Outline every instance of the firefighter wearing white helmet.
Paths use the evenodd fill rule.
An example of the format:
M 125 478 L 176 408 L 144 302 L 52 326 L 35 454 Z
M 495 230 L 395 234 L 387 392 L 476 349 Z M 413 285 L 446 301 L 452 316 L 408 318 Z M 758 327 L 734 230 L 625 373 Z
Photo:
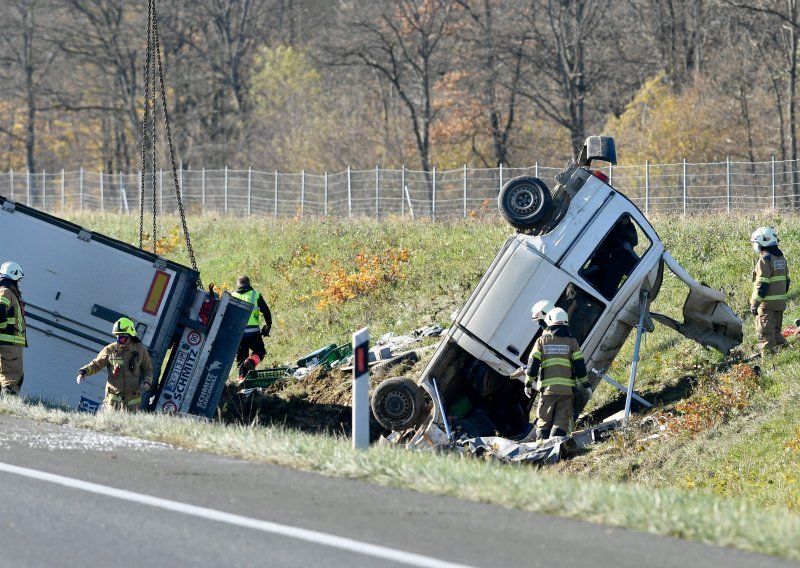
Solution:
M 105 390 L 104 409 L 125 410 L 135 412 L 139 410 L 143 394 L 147 395 L 151 387 L 153 379 L 153 368 L 149 353 L 137 335 L 134 322 L 126 317 L 122 317 L 113 324 L 112 333 L 117 340 L 103 348 L 95 359 L 79 370 L 76 380 L 79 385 L 86 376 L 95 374 L 103 369 L 107 369 L 107 382 Z
M 546 324 L 544 320 L 547 313 L 554 308 L 554 304 L 548 300 L 541 300 L 535 303 L 534 303 L 531 309 L 531 319 L 539 326 L 530 342 L 534 341 L 546 327 Z M 522 366 L 513 372 L 509 378 L 522 380 L 525 375 L 526 366 Z M 535 393 L 531 391 L 526 393 L 530 399 L 535 397 Z
M 752 233 L 750 241 L 754 250 L 759 256 L 752 274 L 754 286 L 750 301 L 750 312 L 755 318 L 757 340 L 762 354 L 780 347 L 786 346 L 787 342 L 782 334 L 783 314 L 786 308 L 788 290 L 790 283 L 788 264 L 782 252 L 778 247 L 778 235 L 772 227 L 759 227 Z
M 545 440 L 552 437 L 569 435 L 573 409 L 573 390 L 578 386 L 585 389 L 590 389 L 585 363 L 578 342 L 571 334 L 568 323 L 568 315 L 563 309 L 555 307 L 546 313 L 545 320 L 548 326 L 544 333 L 536 340 L 530 356 L 526 373 L 526 393 L 533 390 L 533 380 L 537 381 L 536 388 L 541 394 L 537 408 L 537 440 Z
M 24 274 L 19 264 L 12 261 L 7 261 L 0 265 L 0 393 L 7 394 L 18 394 L 24 380 L 23 357 L 23 350 L 27 345 L 24 306 L 19 286 Z

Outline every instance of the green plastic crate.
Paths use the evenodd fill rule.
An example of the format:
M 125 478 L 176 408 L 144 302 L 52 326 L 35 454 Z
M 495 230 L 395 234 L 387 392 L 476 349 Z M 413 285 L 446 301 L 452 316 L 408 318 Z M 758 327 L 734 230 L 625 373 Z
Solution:
M 343 360 L 352 355 L 353 351 L 352 347 L 352 343 L 346 343 L 339 346 L 327 354 L 324 359 L 320 363 L 326 371 L 330 371 L 335 362 Z
M 335 343 L 326 346 L 315 351 L 298 360 L 297 363 L 298 367 L 305 367 L 310 368 L 320 364 L 330 353 L 337 348 Z
M 267 369 L 249 371 L 242 384 L 242 388 L 264 388 L 284 379 L 291 378 L 292 376 L 288 367 L 279 367 Z

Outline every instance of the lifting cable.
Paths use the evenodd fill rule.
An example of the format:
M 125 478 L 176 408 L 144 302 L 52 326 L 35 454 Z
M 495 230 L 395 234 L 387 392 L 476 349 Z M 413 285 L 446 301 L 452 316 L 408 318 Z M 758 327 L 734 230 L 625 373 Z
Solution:
M 144 73 L 144 105 L 142 121 L 142 134 L 139 219 L 139 248 L 143 249 L 144 219 L 144 192 L 145 188 L 147 147 L 149 141 L 152 147 L 151 163 L 152 167 L 152 209 L 153 213 L 152 242 L 153 253 L 156 253 L 158 205 L 156 180 L 157 162 L 156 110 L 158 103 L 156 92 L 156 69 L 158 74 L 162 107 L 173 181 L 185 241 L 192 268 L 199 273 L 189 234 L 176 165 L 169 121 L 157 24 L 156 5 L 157 0 L 148 0 L 147 39 Z M 202 288 L 202 283 L 198 276 L 197 286 Z M 148 131 L 148 121 L 151 125 Z

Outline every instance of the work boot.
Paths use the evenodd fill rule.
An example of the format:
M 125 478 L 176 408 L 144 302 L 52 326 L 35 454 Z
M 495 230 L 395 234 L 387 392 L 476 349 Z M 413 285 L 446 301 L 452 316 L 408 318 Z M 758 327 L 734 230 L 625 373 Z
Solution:
M 550 429 L 537 429 L 536 436 L 536 440 L 538 441 L 542 441 L 547 440 L 550 436 Z

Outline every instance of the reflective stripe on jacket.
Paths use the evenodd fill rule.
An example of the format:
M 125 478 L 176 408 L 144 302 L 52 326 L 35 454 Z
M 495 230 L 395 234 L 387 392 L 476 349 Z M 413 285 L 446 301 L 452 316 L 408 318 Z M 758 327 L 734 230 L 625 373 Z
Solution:
M 579 381 L 583 387 L 587 383 L 584 360 L 578 341 L 574 337 L 555 335 L 549 328 L 536 341 L 530 356 L 527 374 L 529 380 L 533 380 L 538 374 L 537 390 L 546 394 L 570 394 Z
M 5 319 L 0 322 L 0 344 L 7 345 L 14 345 L 27 346 L 24 313 L 17 295 L 12 289 L 5 286 L 0 286 L 0 302 L 5 308 Z
M 786 259 L 781 255 L 764 250 L 762 251 L 753 271 L 752 277 L 754 284 L 754 289 L 751 298 L 751 302 L 762 303 L 764 309 L 778 311 L 786 310 L 786 303 L 788 287 L 788 265 Z
M 253 289 L 243 293 L 235 292 L 230 294 L 235 298 L 249 302 L 253 304 L 253 310 L 250 315 L 249 319 L 247 323 L 247 327 L 259 327 L 259 315 L 258 300 L 261 294 L 257 291 Z

